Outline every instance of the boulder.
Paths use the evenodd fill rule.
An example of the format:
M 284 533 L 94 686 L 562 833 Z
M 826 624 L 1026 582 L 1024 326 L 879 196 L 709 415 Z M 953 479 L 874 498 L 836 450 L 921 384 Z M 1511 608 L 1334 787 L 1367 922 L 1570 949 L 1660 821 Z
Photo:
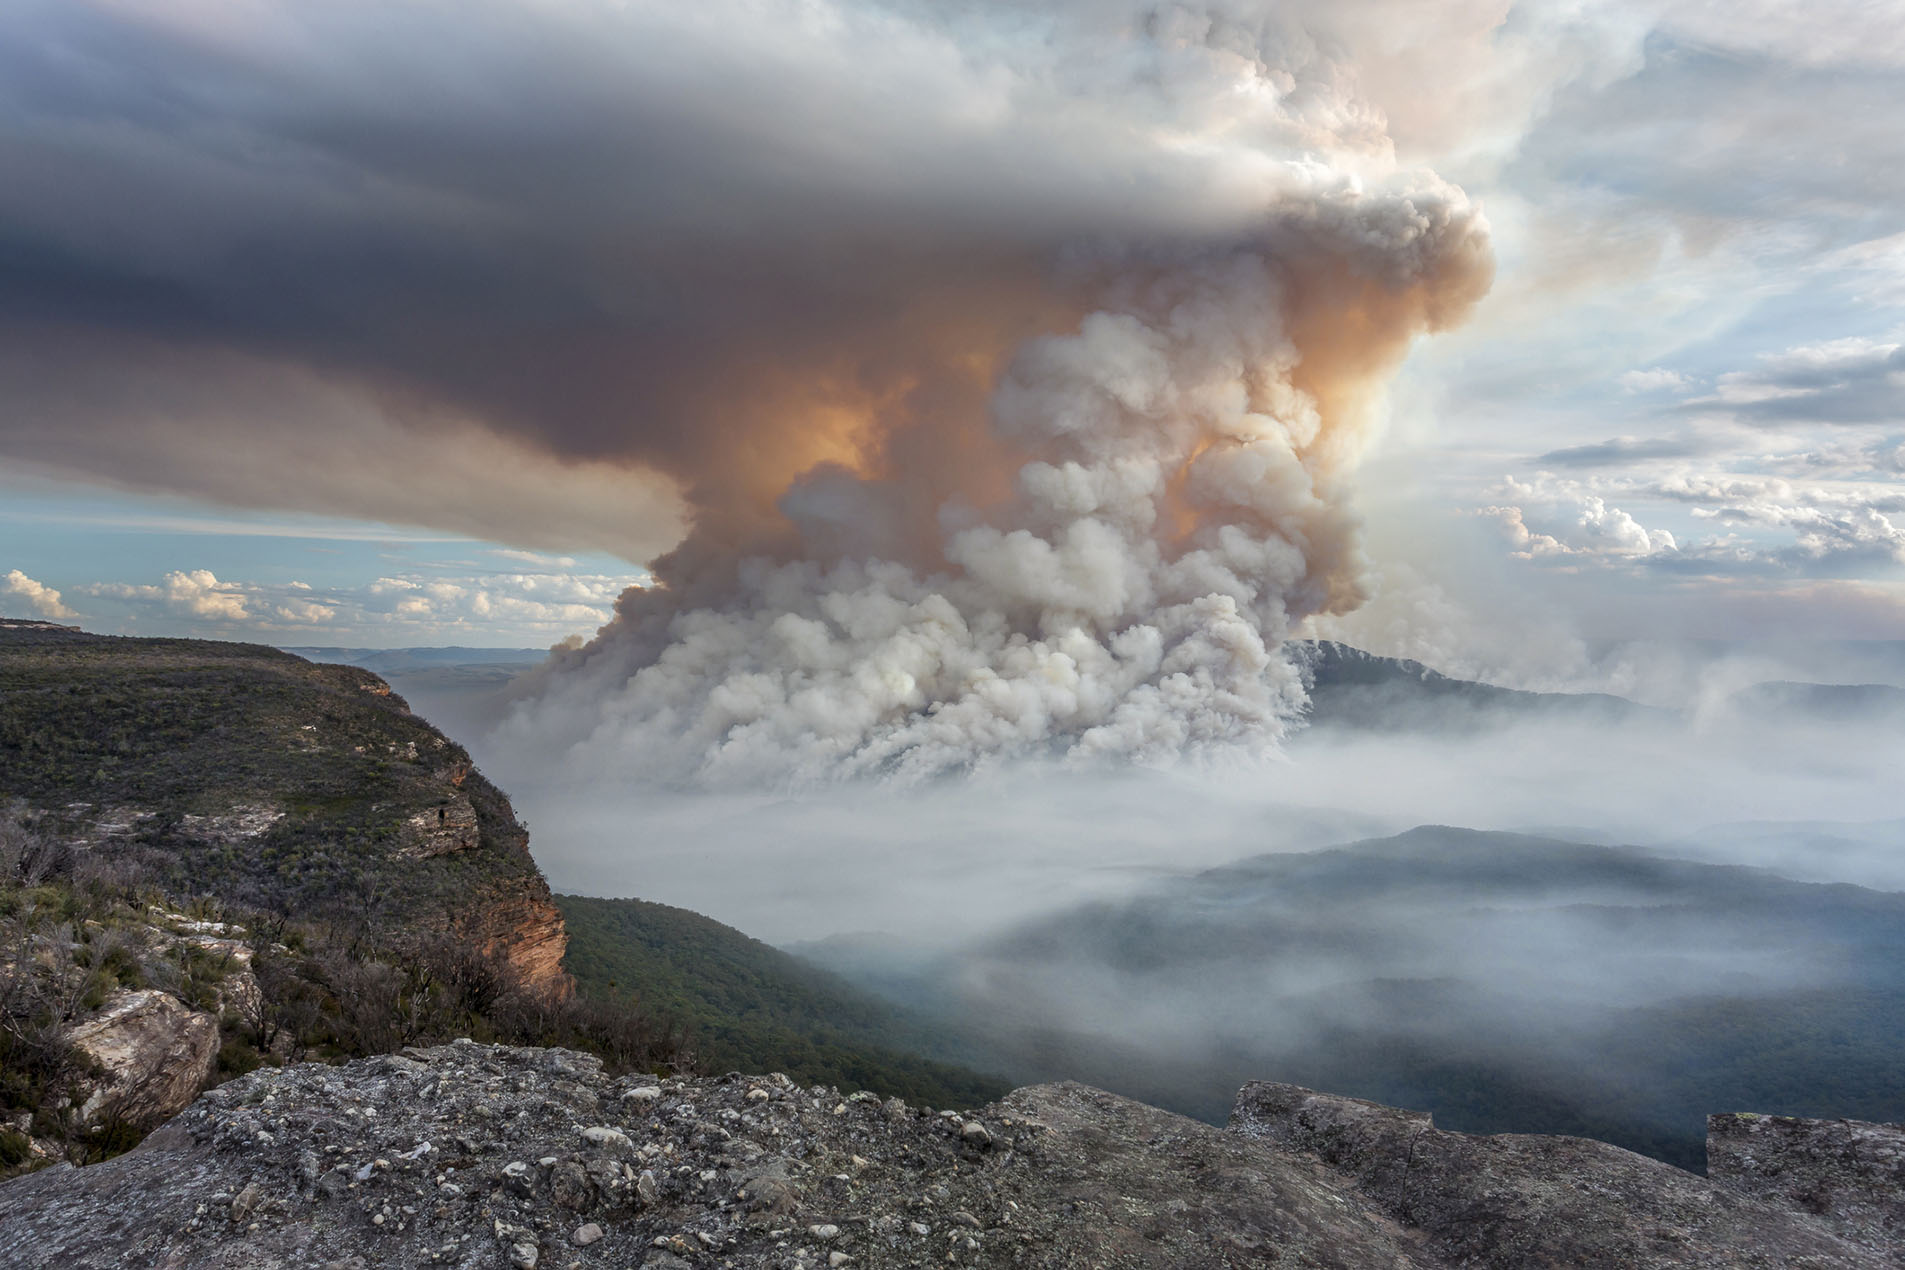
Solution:
M 204 1089 L 214 1069 L 220 1044 L 218 1020 L 211 1014 L 190 1009 L 176 998 L 159 990 L 119 990 L 111 995 L 98 1015 L 69 1030 L 67 1039 L 105 1072 L 80 1107 L 80 1117 L 89 1124 L 109 1118 L 140 1126 L 162 1121 L 182 1111 Z

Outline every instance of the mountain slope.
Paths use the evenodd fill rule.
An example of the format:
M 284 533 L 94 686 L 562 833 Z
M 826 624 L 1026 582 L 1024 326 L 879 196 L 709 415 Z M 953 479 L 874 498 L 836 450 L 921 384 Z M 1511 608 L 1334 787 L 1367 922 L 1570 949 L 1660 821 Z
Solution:
M 830 973 L 691 911 L 643 901 L 558 895 L 571 938 L 566 965 L 583 993 L 634 999 L 687 1025 L 697 1061 L 706 1070 L 780 1070 L 805 1083 L 830 1083 L 945 1106 L 973 1106 L 1004 1093 L 1007 1083 L 917 1055 L 945 1049 L 948 1041 L 896 1009 Z

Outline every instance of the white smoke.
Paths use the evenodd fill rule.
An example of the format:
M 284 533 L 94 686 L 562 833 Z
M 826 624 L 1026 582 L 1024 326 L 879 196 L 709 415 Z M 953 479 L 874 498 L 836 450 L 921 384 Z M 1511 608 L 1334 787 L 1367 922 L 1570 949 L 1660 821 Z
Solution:
M 1229 242 L 1116 253 L 1093 268 L 1098 305 L 1071 333 L 1031 339 L 1012 358 L 991 399 L 989 446 L 1015 468 L 1010 495 L 983 509 L 959 487 L 934 509 L 938 533 L 923 549 L 895 529 L 939 488 L 939 474 L 900 470 L 865 479 L 834 466 L 797 480 L 779 505 L 795 532 L 792 557 L 761 555 L 732 564 L 687 550 L 658 570 L 670 587 L 625 596 L 618 617 L 588 648 L 562 653 L 505 735 L 516 742 L 566 740 L 594 764 L 669 782 L 728 787 L 871 775 L 919 778 L 1028 756 L 1145 762 L 1272 750 L 1304 700 L 1299 674 L 1278 649 L 1299 620 L 1359 603 L 1362 564 L 1346 481 L 1367 441 L 1372 391 L 1414 334 L 1459 316 L 1487 282 L 1485 228 L 1458 192 L 1432 182 L 1377 194 L 1331 182 L 1277 206 L 1254 232 Z

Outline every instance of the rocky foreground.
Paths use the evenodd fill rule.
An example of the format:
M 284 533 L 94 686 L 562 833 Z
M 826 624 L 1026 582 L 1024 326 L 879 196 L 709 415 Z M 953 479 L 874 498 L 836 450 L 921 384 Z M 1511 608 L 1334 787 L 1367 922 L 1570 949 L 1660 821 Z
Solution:
M 1475 1137 L 1436 1130 L 1426 1116 L 1275 1084 L 1250 1085 L 1225 1130 L 1075 1084 L 1027 1087 L 970 1116 L 765 1077 L 607 1079 L 596 1059 L 573 1052 L 457 1044 L 330 1067 L 312 1064 L 257 1072 L 212 1091 L 129 1154 L 90 1168 L 55 1167 L 0 1185 L 0 1264 L 22 1267 L 453 1267 L 780 1268 L 932 1266 L 1170 1267 L 1807 1267 L 1811 1270 L 1901 1265 L 1905 1127 L 1716 1116 L 1712 1180 L 1598 1142 L 1552 1137 Z

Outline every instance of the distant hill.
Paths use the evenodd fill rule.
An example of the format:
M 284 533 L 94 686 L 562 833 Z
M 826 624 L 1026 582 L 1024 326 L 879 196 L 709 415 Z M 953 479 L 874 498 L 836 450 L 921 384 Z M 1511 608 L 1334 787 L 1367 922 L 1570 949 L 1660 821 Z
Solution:
M 1800 881 L 1847 882 L 1882 891 L 1905 891 L 1905 819 L 1857 822 L 1815 821 L 1749 821 L 1714 825 L 1659 847 L 1673 855 L 1761 866 Z
M 1790 721 L 1823 724 L 1884 724 L 1905 725 L 1905 689 L 1885 684 L 1843 684 L 1773 681 L 1756 684 L 1731 694 L 1722 708 L 1730 714 L 1763 719 L 1775 717 Z
M 632 999 L 688 1025 L 688 1043 L 700 1067 L 711 1072 L 780 1070 L 803 1083 L 867 1089 L 938 1107 L 971 1107 L 998 1097 L 1011 1087 L 1003 1081 L 918 1055 L 949 1048 L 950 1038 L 829 972 L 695 912 L 645 901 L 558 895 L 571 937 L 566 965 L 584 993 Z
M 1681 712 L 1645 706 L 1612 694 L 1526 691 L 1447 676 L 1416 661 L 1379 656 L 1333 641 L 1297 641 L 1288 646 L 1303 673 L 1310 697 L 1307 721 L 1319 738 L 1341 733 L 1473 732 L 1538 721 L 1594 726 L 1685 726 L 1690 720 Z M 1856 684 L 1768 681 L 1738 689 L 1720 703 L 1716 719 L 1762 725 L 1905 727 L 1905 688 L 1883 683 Z
M 1609 724 L 1676 721 L 1676 714 L 1639 705 L 1615 695 L 1595 693 L 1548 693 L 1519 690 L 1446 676 L 1416 661 L 1375 655 L 1335 641 L 1297 641 L 1288 646 L 1302 671 L 1310 696 L 1309 723 L 1318 730 L 1397 731 L 1442 730 L 1466 731 L 1539 718 Z
M 478 666 L 533 666 L 547 659 L 549 652 L 546 648 L 515 648 L 442 646 L 374 649 L 319 647 L 285 647 L 286 651 L 313 661 L 354 665 L 384 673 L 404 674 L 432 668 Z

